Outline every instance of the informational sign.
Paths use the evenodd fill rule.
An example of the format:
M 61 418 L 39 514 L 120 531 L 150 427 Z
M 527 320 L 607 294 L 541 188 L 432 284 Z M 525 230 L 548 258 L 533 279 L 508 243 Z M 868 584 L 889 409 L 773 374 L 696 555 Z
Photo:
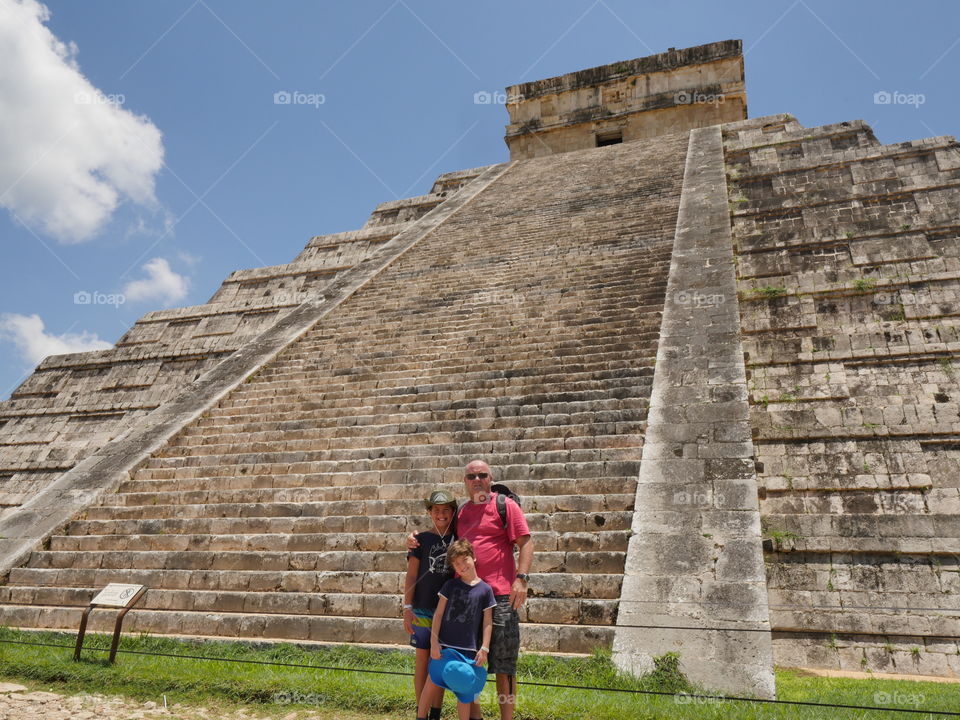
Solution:
M 101 590 L 91 601 L 91 605 L 121 608 L 127 607 L 135 598 L 140 591 L 145 586 L 116 583 L 110 583 Z

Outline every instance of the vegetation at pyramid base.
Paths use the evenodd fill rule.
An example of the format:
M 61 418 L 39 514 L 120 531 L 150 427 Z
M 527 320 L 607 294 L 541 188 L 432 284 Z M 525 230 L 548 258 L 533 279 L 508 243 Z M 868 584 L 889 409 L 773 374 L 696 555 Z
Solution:
M 145 635 L 123 638 L 115 665 L 107 664 L 110 635 L 88 634 L 81 662 L 73 662 L 74 634 L 0 629 L 0 677 L 11 682 L 20 679 L 56 692 L 116 694 L 138 699 L 187 705 L 244 704 L 253 713 L 282 716 L 296 710 L 339 709 L 413 717 L 412 681 L 413 657 L 409 651 L 340 646 L 305 647 L 287 643 L 263 644 L 217 641 L 193 641 Z M 891 713 L 735 702 L 690 686 L 680 672 L 682 658 L 672 652 L 656 658 L 654 672 L 640 679 L 618 672 L 608 650 L 588 656 L 563 658 L 526 654 L 520 658 L 518 720 L 556 720 L 585 717 L 602 720 L 679 718 L 764 720 L 776 718 L 805 720 L 888 717 Z M 779 699 L 810 702 L 876 706 L 878 696 L 892 707 L 897 699 L 910 703 L 922 697 L 921 708 L 945 710 L 960 708 L 960 684 L 805 677 L 791 671 L 777 672 Z M 667 696 L 536 686 L 531 683 L 671 693 Z M 485 717 L 497 717 L 492 681 L 481 698 Z M 453 701 L 448 697 L 444 717 L 453 717 Z M 46 643 L 63 647 L 27 645 L 15 642 Z M 388 674 L 354 672 L 350 669 L 380 671 Z M 170 655 L 216 659 L 187 659 Z

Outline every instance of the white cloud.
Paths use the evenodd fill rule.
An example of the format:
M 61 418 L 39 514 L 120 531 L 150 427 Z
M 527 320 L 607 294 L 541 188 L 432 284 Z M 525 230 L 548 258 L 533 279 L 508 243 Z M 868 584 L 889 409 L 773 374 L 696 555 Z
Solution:
M 202 257 L 190 253 L 182 250 L 176 254 L 179 260 L 190 267 L 194 267 L 202 261 Z
M 139 301 L 159 300 L 166 305 L 171 305 L 186 297 L 189 287 L 189 278 L 181 275 L 172 270 L 167 260 L 162 258 L 154 258 L 143 265 L 142 269 L 146 271 L 148 278 L 131 281 L 125 286 L 122 292 L 126 299 L 134 302 Z
M 122 109 L 122 98 L 103 94 L 84 77 L 76 62 L 77 46 L 64 44 L 43 24 L 51 16 L 47 8 L 36 0 L 0 0 L 0 139 L 0 203 L 33 229 L 50 235 L 65 243 L 83 242 L 96 235 L 124 197 L 141 205 L 155 206 L 155 176 L 162 167 L 163 151 L 161 132 L 147 118 Z
M 112 348 L 110 343 L 100 340 L 96 334 L 87 332 L 56 335 L 46 332 L 44 323 L 39 315 L 3 314 L 0 318 L 0 336 L 14 343 L 23 358 L 34 365 L 50 355 L 54 355 Z

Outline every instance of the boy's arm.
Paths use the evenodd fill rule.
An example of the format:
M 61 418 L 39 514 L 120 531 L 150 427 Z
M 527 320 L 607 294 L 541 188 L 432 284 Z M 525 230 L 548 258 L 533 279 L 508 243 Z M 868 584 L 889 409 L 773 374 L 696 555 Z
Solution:
M 431 632 L 431 658 L 436 659 L 440 659 L 441 655 L 439 640 L 439 635 L 442 619 L 447 602 L 447 598 L 440 594 L 437 608 L 433 618 Z
M 485 665 L 487 661 L 492 634 L 493 620 L 493 608 L 486 608 L 483 613 L 482 640 L 482 645 L 476 655 L 475 665 Z
M 413 634 L 413 628 L 412 624 L 414 616 L 412 610 L 412 605 L 414 593 L 420 562 L 418 558 L 412 556 L 408 558 L 407 570 L 405 580 L 405 585 L 402 616 L 404 621 L 404 627 L 407 634 Z

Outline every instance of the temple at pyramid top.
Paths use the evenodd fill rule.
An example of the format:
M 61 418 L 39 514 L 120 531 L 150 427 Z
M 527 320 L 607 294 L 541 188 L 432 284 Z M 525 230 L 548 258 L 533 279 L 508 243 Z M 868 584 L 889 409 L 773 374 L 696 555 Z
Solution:
M 509 148 L 511 160 L 537 157 L 636 140 L 747 119 L 742 40 L 727 40 L 679 50 L 672 48 L 663 53 L 583 70 L 556 77 L 510 86 L 507 90 L 507 106 L 510 122 L 506 127 L 505 140 Z

